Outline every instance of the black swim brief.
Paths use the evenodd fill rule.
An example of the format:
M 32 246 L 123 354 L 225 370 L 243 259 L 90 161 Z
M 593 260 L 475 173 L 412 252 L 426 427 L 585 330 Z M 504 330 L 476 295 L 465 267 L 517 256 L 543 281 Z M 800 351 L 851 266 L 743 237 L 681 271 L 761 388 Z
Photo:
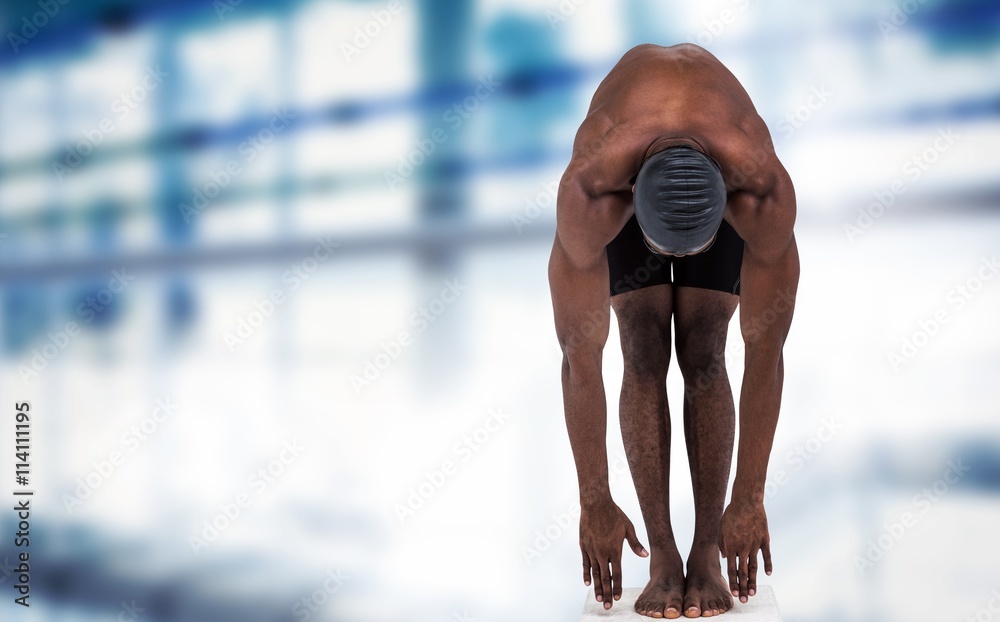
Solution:
M 738 295 L 740 290 L 740 275 L 744 246 L 743 240 L 724 219 L 721 224 L 714 242 L 708 250 L 697 254 L 680 257 L 655 254 L 647 247 L 634 214 L 618 235 L 606 248 L 610 274 L 610 294 L 614 295 L 655 285 L 667 284 L 716 290 Z

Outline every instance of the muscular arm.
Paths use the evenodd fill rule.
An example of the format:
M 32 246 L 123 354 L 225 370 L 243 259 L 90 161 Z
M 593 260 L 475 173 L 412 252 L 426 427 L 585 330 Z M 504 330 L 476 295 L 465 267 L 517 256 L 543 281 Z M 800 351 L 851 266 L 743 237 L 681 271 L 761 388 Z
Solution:
M 737 470 L 730 503 L 723 515 L 720 531 L 720 550 L 727 559 L 731 592 L 743 602 L 756 591 L 757 555 L 762 552 L 766 574 L 771 574 L 770 539 L 763 502 L 766 473 L 778 417 L 783 380 L 783 347 L 791 323 L 799 273 L 799 259 L 792 229 L 795 217 L 794 190 L 786 172 L 780 166 L 767 190 L 759 196 L 741 192 L 733 206 L 734 226 L 744 239 L 745 247 L 741 276 L 740 322 L 745 344 L 745 368 L 739 410 L 740 432 L 737 459 Z
M 606 444 L 606 401 L 602 373 L 602 354 L 609 333 L 610 313 L 609 278 L 605 246 L 620 230 L 630 213 L 621 195 L 612 192 L 600 194 L 587 193 L 570 169 L 564 177 L 557 200 L 557 231 L 549 266 L 549 276 L 557 335 L 563 353 L 562 378 L 565 418 L 577 471 L 581 503 L 580 536 L 584 581 L 589 586 L 593 576 L 595 597 L 607 610 L 622 594 L 621 563 L 622 543 L 626 538 L 635 554 L 645 557 L 649 554 L 640 543 L 631 522 L 612 500 L 609 486 Z
M 794 189 L 783 170 L 774 190 L 752 207 L 756 227 L 746 241 L 741 275 L 740 323 L 745 345 L 745 368 L 740 401 L 740 433 L 733 498 L 762 502 L 768 461 L 778 417 L 783 381 L 783 346 L 791 324 L 799 274 L 799 260 L 792 228 L 795 216 Z
M 632 214 L 629 181 L 641 157 L 634 145 L 639 144 L 633 128 L 617 124 L 606 128 L 584 124 L 574 142 L 574 157 L 561 180 L 557 198 L 557 230 L 549 265 L 549 279 L 558 339 L 563 353 L 562 380 L 565 417 L 577 470 L 581 505 L 610 501 L 606 447 L 606 399 L 602 374 L 602 356 L 609 332 L 610 318 L 609 274 L 605 248 L 615 237 Z
M 581 506 L 610 500 L 606 446 L 606 399 L 602 374 L 602 354 L 609 333 L 610 301 L 606 253 L 600 237 L 589 232 L 584 219 L 591 218 L 586 212 L 599 209 L 575 182 L 570 179 L 561 184 L 557 201 L 560 220 L 549 264 L 549 277 L 557 335 L 563 355 L 562 366 L 562 381 L 565 418 L 577 470 Z

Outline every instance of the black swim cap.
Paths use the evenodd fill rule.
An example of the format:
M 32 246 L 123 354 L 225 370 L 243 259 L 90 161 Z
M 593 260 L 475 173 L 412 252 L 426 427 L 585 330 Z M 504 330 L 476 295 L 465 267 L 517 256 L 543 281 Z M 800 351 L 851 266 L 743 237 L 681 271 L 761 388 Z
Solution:
M 641 167 L 634 184 L 634 210 L 638 223 L 646 237 L 661 250 L 676 254 L 688 254 L 703 248 L 717 232 L 722 221 L 727 198 L 725 183 L 719 166 L 713 159 L 692 148 L 681 146 L 666 149 L 649 157 Z

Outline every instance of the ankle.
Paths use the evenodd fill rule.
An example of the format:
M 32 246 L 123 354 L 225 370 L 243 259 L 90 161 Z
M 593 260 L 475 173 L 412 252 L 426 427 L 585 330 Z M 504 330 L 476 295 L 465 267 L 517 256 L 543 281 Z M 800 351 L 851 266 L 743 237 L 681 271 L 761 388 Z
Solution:
M 719 566 L 721 554 L 718 544 L 714 542 L 706 542 L 700 543 L 696 541 L 692 546 L 687 562 L 688 568 L 703 568 L 707 565 L 714 567 Z
M 651 564 L 649 568 L 649 575 L 651 580 L 655 582 L 665 582 L 669 583 L 678 581 L 682 581 L 685 574 L 685 570 L 683 560 L 679 560 L 675 562 L 656 564 Z
M 683 566 L 683 560 L 676 546 L 672 543 L 664 545 L 656 545 L 651 543 L 649 548 L 650 552 L 650 567 L 657 567 L 678 565 Z

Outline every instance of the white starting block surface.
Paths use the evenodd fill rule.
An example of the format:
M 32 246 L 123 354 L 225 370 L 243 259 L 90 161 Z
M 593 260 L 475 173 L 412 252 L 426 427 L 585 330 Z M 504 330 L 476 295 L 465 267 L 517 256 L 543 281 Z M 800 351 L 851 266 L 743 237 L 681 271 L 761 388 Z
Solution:
M 758 585 L 756 594 L 748 599 L 748 603 L 740 603 L 738 598 L 734 598 L 734 607 L 720 616 L 714 616 L 713 619 L 720 619 L 724 621 L 749 622 L 781 622 L 781 617 L 773 591 L 770 586 Z M 591 590 L 585 601 L 581 622 L 609 621 L 614 620 L 649 620 L 654 619 L 635 613 L 634 604 L 642 590 L 641 588 L 625 588 L 621 600 L 614 602 L 612 609 L 605 610 L 602 603 L 596 601 Z M 688 620 L 682 613 L 680 620 Z

